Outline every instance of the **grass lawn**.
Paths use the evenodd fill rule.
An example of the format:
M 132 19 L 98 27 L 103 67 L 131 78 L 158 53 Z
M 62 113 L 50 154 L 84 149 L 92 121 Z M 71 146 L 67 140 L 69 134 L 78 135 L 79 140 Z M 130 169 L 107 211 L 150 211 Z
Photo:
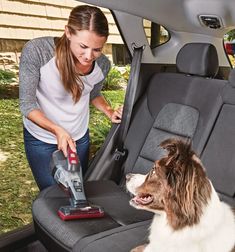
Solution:
M 31 212 L 31 204 L 38 193 L 38 189 L 35 183 L 25 157 L 22 130 L 22 120 L 18 105 L 18 91 L 17 87 L 8 87 L 11 85 L 0 85 L 0 157 L 0 176 L 1 180 L 0 187 L 0 233 L 3 233 L 29 223 L 32 221 Z M 91 140 L 92 144 L 91 148 L 91 152 L 95 152 L 99 147 L 107 134 L 110 127 L 110 122 L 105 116 L 93 108 L 91 108 L 90 131 Z M 113 91 L 104 91 L 103 94 L 113 107 L 117 107 L 123 103 L 124 94 L 124 90 L 117 90 Z

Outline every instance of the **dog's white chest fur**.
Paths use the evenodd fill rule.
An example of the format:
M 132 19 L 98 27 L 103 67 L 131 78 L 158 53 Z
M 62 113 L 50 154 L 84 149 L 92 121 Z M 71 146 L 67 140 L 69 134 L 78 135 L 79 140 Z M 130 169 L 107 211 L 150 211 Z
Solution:
M 201 218 L 200 223 L 192 227 L 186 227 L 181 230 L 175 231 L 168 225 L 165 213 L 159 214 L 155 214 L 150 230 L 149 243 L 143 252 L 155 252 L 159 251 L 164 252 L 230 252 L 235 244 L 235 218 L 229 206 L 219 201 L 219 199 L 213 188 L 212 193 L 212 197 Z

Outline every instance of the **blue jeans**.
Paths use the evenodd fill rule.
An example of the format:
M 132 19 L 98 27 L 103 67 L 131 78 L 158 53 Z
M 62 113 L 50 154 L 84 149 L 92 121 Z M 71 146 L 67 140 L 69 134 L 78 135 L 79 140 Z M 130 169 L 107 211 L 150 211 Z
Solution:
M 42 190 L 47 187 L 51 185 L 56 184 L 51 174 L 50 162 L 51 160 L 52 154 L 57 148 L 57 144 L 49 144 L 41 141 L 32 136 L 24 127 L 24 140 L 26 156 L 36 182 L 40 190 Z M 83 137 L 76 141 L 76 145 L 77 151 L 81 164 L 83 175 L 84 175 L 88 167 L 89 155 L 89 131 L 88 129 Z

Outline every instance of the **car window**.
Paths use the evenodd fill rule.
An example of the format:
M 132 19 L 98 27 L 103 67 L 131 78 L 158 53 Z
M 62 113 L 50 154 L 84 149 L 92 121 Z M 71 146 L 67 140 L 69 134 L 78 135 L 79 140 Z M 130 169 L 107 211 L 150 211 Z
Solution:
M 146 36 L 150 46 L 152 49 L 168 41 L 170 37 L 169 33 L 164 27 L 159 24 L 158 24 L 146 19 L 143 19 L 143 24 Z
M 224 43 L 225 51 L 227 54 L 229 60 L 232 66 L 235 67 L 235 29 L 234 29 L 230 31 L 226 34 L 225 33 L 224 39 Z
M 51 4 L 46 1 L 38 3 L 30 3 L 30 9 L 26 1 L 9 2 L 2 7 L 1 12 L 0 27 L 1 32 L 0 41 L 0 112 L 1 116 L 0 157 L 0 173 L 1 181 L 0 188 L 1 192 L 0 199 L 0 234 L 28 224 L 32 221 L 31 208 L 31 204 L 38 193 L 38 189 L 33 177 L 25 156 L 23 138 L 22 116 L 19 110 L 19 101 L 18 97 L 19 89 L 19 81 L 18 76 L 21 51 L 26 42 L 31 39 L 44 36 L 53 36 L 57 37 L 63 34 L 66 21 L 70 11 L 74 6 L 83 4 L 70 0 L 63 3 L 60 1 Z M 103 85 L 102 93 L 115 109 L 123 104 L 126 86 L 130 70 L 128 54 L 111 13 L 108 9 L 102 8 L 109 21 L 110 36 L 102 52 L 110 59 L 112 66 L 108 75 Z M 90 154 L 92 158 L 103 142 L 111 126 L 110 120 L 91 106 L 91 116 L 90 125 L 91 149 Z

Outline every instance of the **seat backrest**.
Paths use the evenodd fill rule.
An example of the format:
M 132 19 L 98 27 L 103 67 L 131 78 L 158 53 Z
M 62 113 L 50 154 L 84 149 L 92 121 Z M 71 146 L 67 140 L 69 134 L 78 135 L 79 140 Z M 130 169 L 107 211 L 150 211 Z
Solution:
M 138 173 L 146 173 L 152 166 L 154 161 L 160 158 L 162 153 L 158 146 L 160 142 L 167 138 L 176 136 L 185 138 L 188 137 L 193 140 L 193 146 L 197 153 L 200 155 L 204 147 L 222 104 L 222 99 L 220 93 L 227 81 L 213 79 L 218 70 L 218 56 L 215 48 L 212 44 L 192 43 L 186 45 L 179 51 L 176 62 L 179 73 L 162 73 L 154 74 L 149 82 L 147 90 L 135 107 L 133 118 L 126 140 L 125 145 L 129 152 L 127 160 L 125 164 L 125 173 L 131 172 Z
M 229 78 L 229 84 L 224 87 L 222 95 L 223 100 L 223 104 L 219 114 L 212 132 L 204 150 L 202 156 L 202 161 L 205 167 L 206 167 L 207 173 L 213 184 L 216 190 L 220 194 L 221 199 L 233 206 L 235 206 L 235 69 L 231 70 Z

